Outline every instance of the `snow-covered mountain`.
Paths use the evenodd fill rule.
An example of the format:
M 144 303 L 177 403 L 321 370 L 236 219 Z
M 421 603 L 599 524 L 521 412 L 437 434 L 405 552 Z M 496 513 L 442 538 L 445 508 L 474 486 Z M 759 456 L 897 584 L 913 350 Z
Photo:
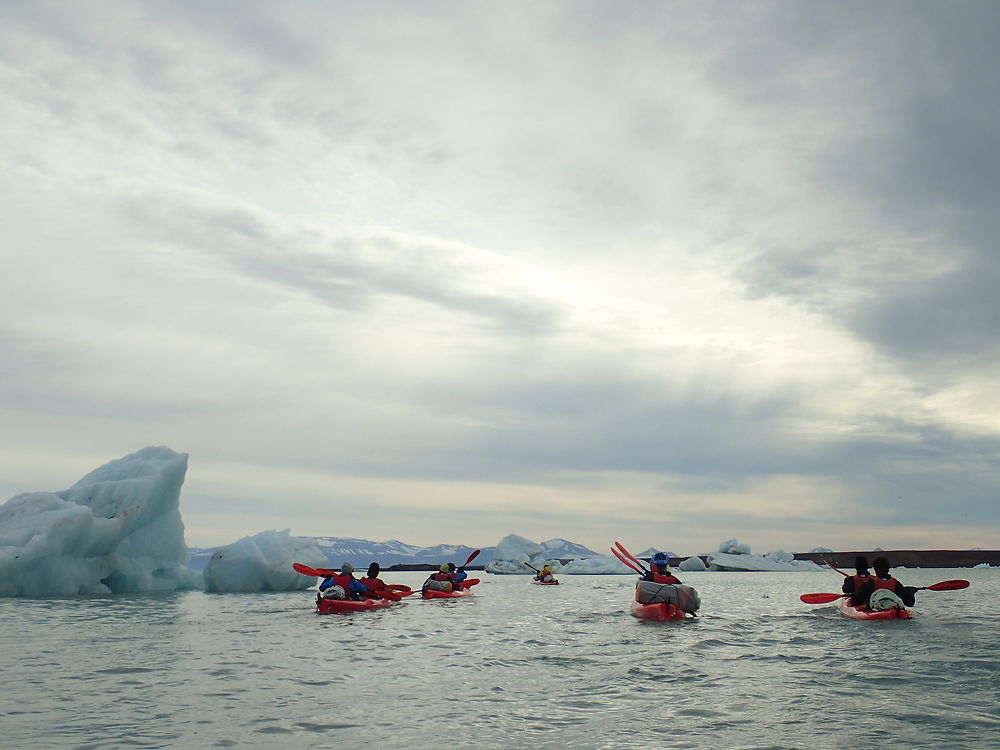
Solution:
M 598 556 L 599 553 L 593 551 L 581 545 L 559 538 L 555 538 L 539 544 L 543 549 L 547 558 L 554 559 L 572 559 Z
M 429 547 L 410 545 L 397 540 L 381 542 L 352 538 L 328 537 L 310 537 L 316 541 L 332 567 L 339 568 L 342 562 L 349 562 L 359 569 L 366 569 L 370 563 L 377 562 L 384 568 L 397 564 L 423 564 L 438 565 L 443 562 L 453 562 L 457 565 L 463 564 L 475 548 L 459 545 L 442 544 Z M 189 567 L 196 570 L 204 570 L 215 548 L 190 548 L 191 558 Z M 481 566 L 493 559 L 494 547 L 483 548 L 472 564 Z
M 349 562 L 359 569 L 366 569 L 370 563 L 377 562 L 384 568 L 397 564 L 421 564 L 438 565 L 443 562 L 453 562 L 460 566 L 475 549 L 467 546 L 442 544 L 429 547 L 421 547 L 394 540 L 381 542 L 352 538 L 330 537 L 307 537 L 316 541 L 332 567 L 339 568 L 342 562 Z M 548 559 L 570 559 L 594 557 L 597 553 L 581 545 L 560 538 L 556 538 L 540 543 Z M 189 548 L 191 559 L 187 566 L 195 570 L 204 570 L 215 548 Z M 481 566 L 493 560 L 495 547 L 485 547 L 473 562 L 473 566 Z

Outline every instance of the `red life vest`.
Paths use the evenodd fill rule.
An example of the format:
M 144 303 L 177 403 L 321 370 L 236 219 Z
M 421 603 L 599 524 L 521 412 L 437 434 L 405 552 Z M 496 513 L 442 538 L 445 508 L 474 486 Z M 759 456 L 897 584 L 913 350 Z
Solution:
M 871 580 L 873 580 L 875 585 L 875 590 L 883 589 L 891 591 L 895 593 L 898 583 L 894 577 L 884 580 L 874 575 Z
M 862 576 L 856 574 L 850 577 L 854 580 L 854 586 L 853 591 L 858 591 L 864 582 L 872 579 L 874 577 L 872 575 Z
M 432 580 L 441 581 L 452 581 L 454 576 L 453 574 L 448 574 L 438 572 L 440 573 L 433 574 L 431 577 Z
M 383 590 L 389 588 L 379 577 L 371 578 L 365 577 L 360 579 L 360 582 L 373 592 Z
M 351 594 L 351 581 L 355 580 L 351 575 L 342 575 L 338 574 L 333 576 L 333 584 L 341 587 L 348 596 Z
M 663 584 L 680 584 L 679 580 L 671 574 L 663 574 L 653 571 L 652 574 L 653 582 Z

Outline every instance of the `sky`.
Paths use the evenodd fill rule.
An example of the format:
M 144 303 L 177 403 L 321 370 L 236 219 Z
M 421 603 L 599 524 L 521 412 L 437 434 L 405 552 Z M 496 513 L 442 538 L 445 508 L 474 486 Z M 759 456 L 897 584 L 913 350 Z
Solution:
M 55 2 L 11 0 L 0 5 L 0 501 L 22 492 L 64 489 L 101 464 L 153 444 L 191 455 L 180 505 L 189 545 L 217 546 L 260 531 L 488 546 L 511 532 L 539 541 L 559 536 L 601 551 L 614 541 L 696 555 L 734 536 L 757 552 L 913 548 L 1000 548 L 1000 62 L 1000 6 L 993 2 L 546 2 L 473 3 Z

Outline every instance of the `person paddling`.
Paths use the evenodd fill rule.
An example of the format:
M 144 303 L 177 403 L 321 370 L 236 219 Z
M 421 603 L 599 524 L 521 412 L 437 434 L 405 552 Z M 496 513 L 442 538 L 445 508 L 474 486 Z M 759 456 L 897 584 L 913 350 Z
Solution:
M 851 576 L 845 576 L 842 586 L 842 591 L 846 594 L 850 595 L 859 590 L 864 584 L 872 579 L 872 575 L 868 569 L 869 567 L 867 557 L 863 556 L 857 556 L 854 561 L 855 569 L 855 574 Z
M 343 562 L 340 574 L 330 574 L 324 577 L 324 581 L 319 585 L 319 590 L 324 598 L 347 599 L 357 600 L 368 591 L 367 587 L 358 580 L 353 577 L 353 565 L 348 562 Z M 340 587 L 339 593 L 336 587 Z
M 465 580 L 468 576 L 468 574 L 464 568 L 456 568 L 455 563 L 448 563 L 449 573 L 452 577 L 453 582 L 457 588 L 461 588 L 461 582 Z
M 644 574 L 641 580 L 650 581 L 663 584 L 681 584 L 681 581 L 674 576 L 669 570 L 669 559 L 665 553 L 661 552 L 656 552 L 651 559 L 651 569 Z
M 543 566 L 542 570 L 537 573 L 534 578 L 539 582 L 548 583 L 555 581 L 551 565 L 547 564 Z
M 914 605 L 916 588 L 905 586 L 895 579 L 890 572 L 890 565 L 888 559 L 883 556 L 878 556 L 871 562 L 875 574 L 862 584 L 850 595 L 850 605 L 855 608 L 867 606 L 873 609 L 890 609 L 894 607 L 909 607 Z
M 366 576 L 360 579 L 360 583 L 368 589 L 369 594 L 379 598 L 382 591 L 391 591 L 390 587 L 383 581 L 379 578 L 380 572 L 380 565 L 376 562 L 372 562 L 367 571 Z

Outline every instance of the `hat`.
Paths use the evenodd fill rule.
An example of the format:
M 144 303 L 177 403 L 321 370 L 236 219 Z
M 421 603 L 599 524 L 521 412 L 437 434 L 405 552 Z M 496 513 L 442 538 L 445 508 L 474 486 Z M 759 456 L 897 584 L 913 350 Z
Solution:
M 657 565 L 668 565 L 669 560 L 666 554 L 662 552 L 656 552 L 652 558 L 652 562 Z
M 440 572 L 447 572 L 449 571 L 449 567 L 447 563 L 442 563 L 439 568 Z
M 367 572 L 369 577 L 376 577 L 380 571 L 380 566 L 378 562 L 373 562 L 369 567 Z
M 347 575 L 353 572 L 354 568 L 352 564 L 348 562 L 344 562 L 341 566 L 341 575 Z

